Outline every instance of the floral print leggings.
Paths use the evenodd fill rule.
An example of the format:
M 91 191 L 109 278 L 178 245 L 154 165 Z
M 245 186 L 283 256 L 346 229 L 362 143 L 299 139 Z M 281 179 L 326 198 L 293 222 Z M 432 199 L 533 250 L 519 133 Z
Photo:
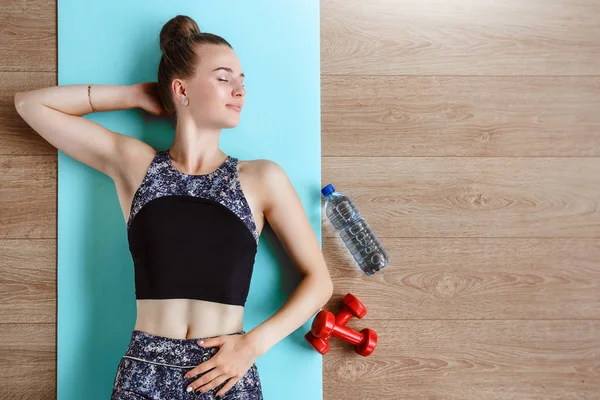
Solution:
M 218 347 L 201 347 L 195 342 L 202 338 L 186 339 L 177 339 L 153 335 L 142 331 L 134 330 L 126 352 L 118 365 L 112 392 L 111 400 L 213 400 L 220 389 L 225 385 L 227 381 L 204 393 L 186 392 L 187 386 L 202 375 L 185 380 L 184 375 L 191 369 L 208 360 L 218 351 Z M 253 364 L 244 376 L 227 392 L 220 398 L 224 400 L 263 400 L 261 383 L 256 364 Z M 244 334 L 245 330 L 231 334 Z

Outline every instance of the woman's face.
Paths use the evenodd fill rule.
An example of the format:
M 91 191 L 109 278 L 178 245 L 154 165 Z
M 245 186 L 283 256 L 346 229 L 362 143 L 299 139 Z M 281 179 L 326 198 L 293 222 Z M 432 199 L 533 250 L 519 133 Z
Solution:
M 182 107 L 187 107 L 193 118 L 199 126 L 217 128 L 233 128 L 239 124 L 241 111 L 245 101 L 245 90 L 243 86 L 244 78 L 239 60 L 234 51 L 226 45 L 202 45 L 198 47 L 200 62 L 193 79 L 189 80 L 186 89 L 189 103 Z

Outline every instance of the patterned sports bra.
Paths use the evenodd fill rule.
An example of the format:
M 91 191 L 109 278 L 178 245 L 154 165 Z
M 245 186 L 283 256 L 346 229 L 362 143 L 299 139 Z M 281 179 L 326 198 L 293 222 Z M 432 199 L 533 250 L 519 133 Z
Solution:
M 201 175 L 192 175 L 181 172 L 173 166 L 168 150 L 158 151 L 151 163 L 142 182 L 134 194 L 127 226 L 129 248 L 133 258 L 135 273 L 136 299 L 157 299 L 180 298 L 195 299 L 244 306 L 249 289 L 259 238 L 254 217 L 240 185 L 237 169 L 238 159 L 230 156 L 212 173 Z

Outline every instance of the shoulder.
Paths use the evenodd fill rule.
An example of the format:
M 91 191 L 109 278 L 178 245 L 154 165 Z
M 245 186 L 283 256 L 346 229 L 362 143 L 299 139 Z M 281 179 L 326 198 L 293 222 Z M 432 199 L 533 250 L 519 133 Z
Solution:
M 268 185 L 287 179 L 287 174 L 282 166 L 274 161 L 266 159 L 255 159 L 253 160 L 239 160 L 240 169 L 252 176 L 256 180 Z
M 285 170 L 281 165 L 271 160 L 265 159 L 255 159 L 253 160 L 245 160 L 240 162 L 240 174 L 251 177 L 250 179 L 254 182 L 264 210 L 268 210 L 282 197 L 294 190 Z
M 114 172 L 111 176 L 116 180 L 124 180 L 129 183 L 135 185 L 143 178 L 150 164 L 158 152 L 155 148 L 141 140 L 127 135 L 122 135 L 115 155 L 113 158 L 115 160 L 112 166 Z

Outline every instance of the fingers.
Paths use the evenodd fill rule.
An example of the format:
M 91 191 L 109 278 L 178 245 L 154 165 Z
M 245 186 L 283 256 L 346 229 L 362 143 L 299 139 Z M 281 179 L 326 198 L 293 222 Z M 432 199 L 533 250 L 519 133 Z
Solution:
M 228 380 L 228 381 L 223 387 L 222 389 L 217 392 L 216 396 L 220 397 L 219 398 L 224 396 L 239 380 L 241 378 L 233 378 L 233 377 Z
M 218 386 L 224 382 L 228 379 L 229 375 L 225 374 L 221 372 L 216 369 L 214 369 L 192 383 L 187 387 L 192 389 L 197 393 L 204 393 Z
M 212 369 L 216 367 L 216 363 L 215 358 L 217 357 L 215 357 L 203 362 L 186 373 L 184 376 L 185 379 L 189 379 L 195 376 L 203 374 L 203 373 Z

